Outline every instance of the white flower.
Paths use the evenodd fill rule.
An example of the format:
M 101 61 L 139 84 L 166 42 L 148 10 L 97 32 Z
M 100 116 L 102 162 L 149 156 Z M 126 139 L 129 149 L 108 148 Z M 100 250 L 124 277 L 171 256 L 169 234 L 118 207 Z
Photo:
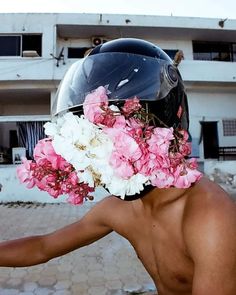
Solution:
M 44 124 L 45 132 L 46 135 L 50 136 L 54 136 L 59 133 L 62 126 L 63 126 L 65 119 L 64 121 L 64 117 L 60 117 L 56 119 L 55 118 L 52 122 L 48 122 Z
M 49 122 L 48 122 L 44 124 L 45 132 L 45 134 L 49 136 L 53 136 L 57 134 L 58 133 L 58 129 L 59 129 L 57 125 L 53 123 Z
M 139 173 L 135 174 L 137 175 L 133 175 L 129 180 L 119 178 L 119 177 L 114 176 L 111 181 L 110 183 L 105 186 L 110 192 L 112 194 L 119 196 L 123 199 L 124 199 L 125 195 L 133 195 L 137 193 L 139 193 L 144 189 L 144 185 L 146 185 L 148 181 L 148 177 L 146 177 Z
M 113 148 L 113 144 L 111 140 L 99 127 L 85 119 L 84 116 L 78 117 L 68 112 L 63 118 L 63 123 L 60 119 L 60 125 L 56 123 L 49 123 L 46 125 L 47 133 L 54 137 L 52 143 L 57 154 L 59 154 L 76 169 L 80 180 L 89 183 L 92 187 L 98 180 L 94 178 L 100 175 L 102 183 L 104 179 L 110 179 L 107 174 L 109 170 L 109 175 L 113 175 L 113 171 L 109 165 L 109 161 Z

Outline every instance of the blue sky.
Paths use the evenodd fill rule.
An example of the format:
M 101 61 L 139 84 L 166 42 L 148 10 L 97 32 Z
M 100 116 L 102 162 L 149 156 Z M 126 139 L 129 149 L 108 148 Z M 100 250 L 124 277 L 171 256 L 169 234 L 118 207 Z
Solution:
M 110 13 L 156 15 L 190 16 L 224 18 L 236 19 L 236 0 L 226 0 L 222 1 L 218 0 L 197 0 L 193 1 L 189 0 L 161 0 L 115 0 L 69 0 L 1 0 L 0 12 L 76 12 L 81 13 L 85 12 L 98 13 Z

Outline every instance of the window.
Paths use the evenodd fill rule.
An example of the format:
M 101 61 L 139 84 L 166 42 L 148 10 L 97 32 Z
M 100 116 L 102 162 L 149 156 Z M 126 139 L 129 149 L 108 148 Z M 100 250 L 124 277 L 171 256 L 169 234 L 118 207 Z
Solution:
M 173 61 L 176 54 L 179 50 L 177 49 L 163 49 L 164 53 L 165 52 Z
M 83 58 L 85 55 L 86 51 L 90 49 L 89 47 L 68 47 L 68 58 Z
M 193 41 L 193 56 L 194 60 L 199 60 L 220 61 L 236 61 L 236 43 L 224 42 L 211 42 L 197 41 Z
M 21 54 L 21 36 L 0 36 L 0 56 L 20 56 Z
M 40 56 L 42 55 L 42 35 L 36 34 L 24 34 L 22 35 L 0 35 L 0 56 L 21 56 L 23 55 L 23 51 L 36 51 L 39 57 Z
M 38 141 L 46 136 L 44 132 L 43 126 L 47 121 L 21 121 L 17 122 L 11 121 L 13 122 L 0 122 L 0 152 L 1 156 L 0 160 L 0 164 L 10 164 L 15 159 L 12 159 L 12 149 L 17 147 L 24 147 L 26 151 L 26 155 L 28 159 L 33 159 L 33 154 L 34 148 Z
M 228 120 L 223 120 L 223 132 L 224 136 L 236 136 L 236 119 L 230 119 L 232 120 L 226 119 Z
M 29 50 L 33 50 L 37 52 L 39 56 L 42 56 L 42 35 L 23 35 L 22 38 L 22 52 L 25 51 Z

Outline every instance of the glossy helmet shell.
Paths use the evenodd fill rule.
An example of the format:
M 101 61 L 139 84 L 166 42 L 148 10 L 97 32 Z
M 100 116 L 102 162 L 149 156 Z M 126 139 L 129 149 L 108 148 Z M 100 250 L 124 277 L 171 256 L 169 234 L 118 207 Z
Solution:
M 66 74 L 60 85 L 52 111 L 52 115 L 57 115 L 67 111 L 72 111 L 80 109 L 87 94 L 93 91 L 100 86 L 106 87 L 109 100 L 117 102 L 137 96 L 142 102 L 148 102 L 150 110 L 154 113 L 168 126 L 172 126 L 176 128 L 183 128 L 187 130 L 189 122 L 188 117 L 188 107 L 187 100 L 182 79 L 179 72 L 168 55 L 160 48 L 154 44 L 140 39 L 128 38 L 122 38 L 107 42 L 96 47 L 84 58 L 73 64 Z

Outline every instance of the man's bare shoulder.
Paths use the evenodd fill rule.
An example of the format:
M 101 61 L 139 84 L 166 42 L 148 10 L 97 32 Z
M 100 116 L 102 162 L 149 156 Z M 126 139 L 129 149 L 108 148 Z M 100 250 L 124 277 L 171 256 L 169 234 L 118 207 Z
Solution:
M 206 212 L 210 213 L 211 212 L 226 212 L 228 213 L 232 211 L 233 214 L 236 214 L 236 204 L 230 197 L 227 192 L 226 192 L 217 184 L 205 177 L 203 178 L 190 189 L 189 188 L 185 211 L 187 217 L 192 216 L 205 214 Z
M 232 242 L 236 244 L 236 204 L 224 190 L 217 184 L 204 177 L 190 190 L 189 190 L 185 208 L 185 212 L 183 222 L 184 236 L 187 241 L 195 240 L 195 237 L 203 238 L 209 236 L 214 235 L 213 239 L 220 236 L 226 235 L 233 238 Z
M 101 201 L 96 204 L 90 211 L 89 214 L 92 215 L 96 214 L 97 215 L 103 216 L 103 220 L 108 224 L 114 229 L 114 224 L 115 222 L 124 220 L 125 221 L 130 214 L 132 210 L 132 205 L 130 201 L 125 201 L 117 197 L 113 196 L 108 196 Z
M 102 210 L 106 209 L 106 210 L 114 212 L 114 210 L 118 209 L 117 210 L 125 208 L 130 205 L 130 203 L 129 201 L 125 201 L 119 198 L 112 195 L 108 196 L 103 199 L 94 206 L 96 208 L 98 208 Z

